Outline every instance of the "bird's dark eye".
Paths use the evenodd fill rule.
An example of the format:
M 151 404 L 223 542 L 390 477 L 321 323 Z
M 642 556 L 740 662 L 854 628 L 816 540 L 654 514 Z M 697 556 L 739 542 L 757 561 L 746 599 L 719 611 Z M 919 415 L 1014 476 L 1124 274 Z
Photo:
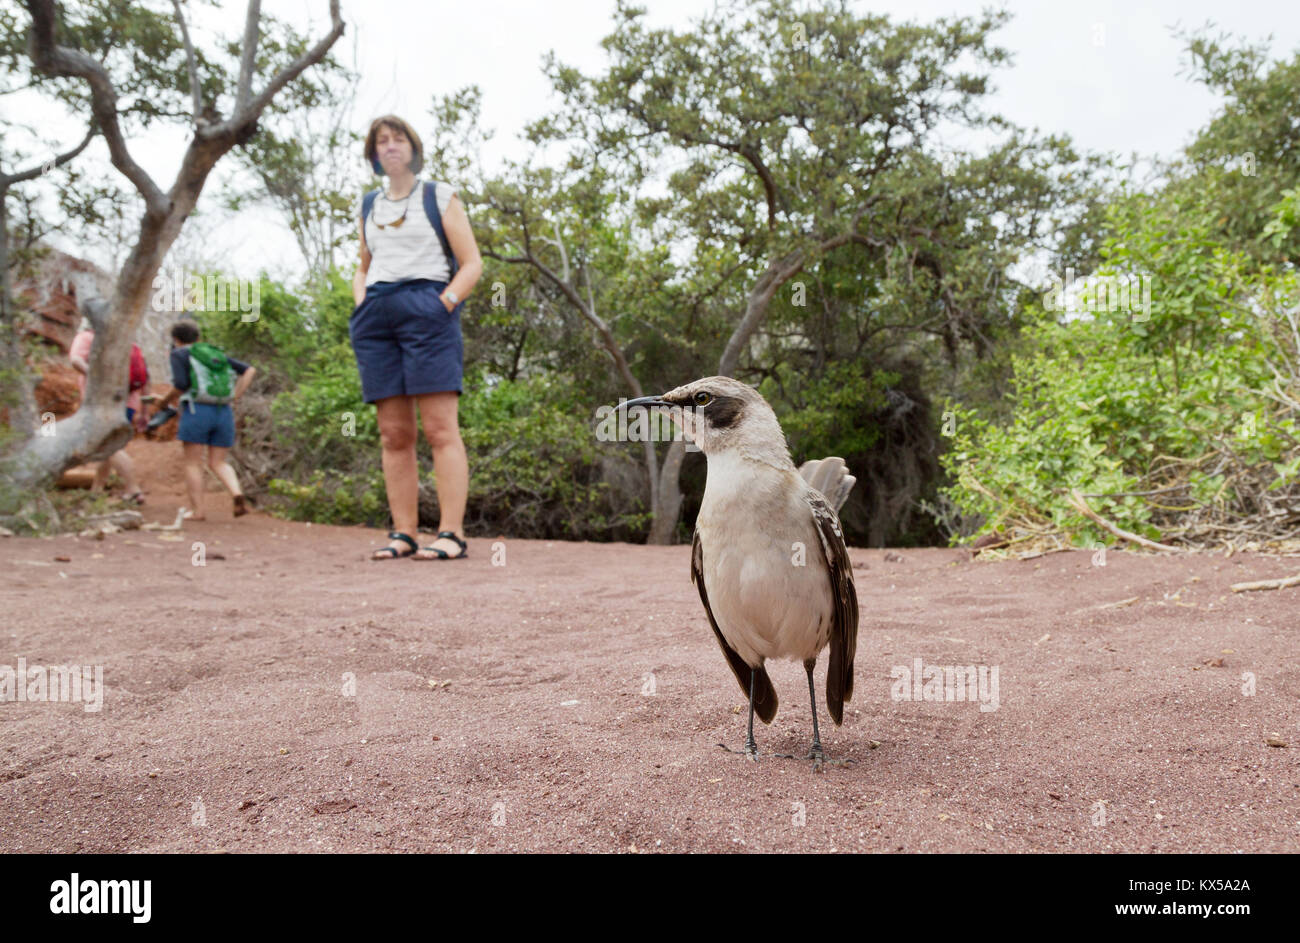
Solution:
M 706 391 L 699 391 L 693 395 L 693 402 L 698 406 L 705 406 L 713 399 L 712 394 Z

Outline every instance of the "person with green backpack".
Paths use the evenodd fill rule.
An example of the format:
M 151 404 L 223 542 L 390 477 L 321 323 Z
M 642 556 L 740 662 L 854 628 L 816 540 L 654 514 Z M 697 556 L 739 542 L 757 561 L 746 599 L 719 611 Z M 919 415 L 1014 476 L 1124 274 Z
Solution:
M 227 461 L 227 456 L 236 439 L 232 405 L 247 389 L 257 371 L 252 366 L 228 356 L 220 347 L 201 342 L 198 324 L 189 319 L 178 321 L 172 328 L 173 347 L 170 357 L 173 388 L 160 403 L 160 410 L 179 400 L 180 419 L 177 437 L 183 444 L 186 482 L 190 500 L 192 520 L 204 520 L 202 499 L 204 448 L 208 449 L 207 464 L 233 496 L 233 514 L 237 517 L 247 513 L 247 504 L 234 471 Z

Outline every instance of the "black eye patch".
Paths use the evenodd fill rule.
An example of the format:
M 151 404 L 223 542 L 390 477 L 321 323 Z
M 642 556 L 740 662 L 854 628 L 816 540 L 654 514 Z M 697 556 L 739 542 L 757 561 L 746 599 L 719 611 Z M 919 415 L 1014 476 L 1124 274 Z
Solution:
M 708 405 L 706 411 L 710 425 L 719 429 L 728 428 L 736 423 L 743 409 L 742 403 L 739 399 L 727 396 L 715 395 L 713 399 Z

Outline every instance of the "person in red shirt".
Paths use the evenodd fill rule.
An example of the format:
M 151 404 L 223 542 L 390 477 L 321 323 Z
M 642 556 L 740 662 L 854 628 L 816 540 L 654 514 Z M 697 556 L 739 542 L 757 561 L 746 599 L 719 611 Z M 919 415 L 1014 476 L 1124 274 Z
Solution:
M 105 490 L 110 470 L 116 471 L 123 481 L 125 488 L 123 500 L 140 505 L 144 504 L 144 492 L 139 488 L 132 460 L 123 447 L 106 460 L 98 463 L 92 485 L 92 491 Z M 88 361 L 94 340 L 94 332 L 87 320 L 83 320 L 80 331 L 76 334 L 69 350 L 69 358 L 72 365 L 77 371 L 77 380 L 80 392 L 84 400 L 89 365 Z M 145 421 L 142 408 L 143 389 L 128 390 L 126 413 L 127 419 L 138 431 L 143 431 Z

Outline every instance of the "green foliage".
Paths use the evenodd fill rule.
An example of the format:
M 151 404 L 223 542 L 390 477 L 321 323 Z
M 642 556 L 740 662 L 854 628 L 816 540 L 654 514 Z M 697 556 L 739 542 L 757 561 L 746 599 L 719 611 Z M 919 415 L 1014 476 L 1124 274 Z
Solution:
M 784 367 L 760 384 L 759 391 L 773 404 L 784 404 L 783 388 L 799 389 L 800 405 L 787 411 L 777 406 L 778 416 L 794 454 L 803 457 L 834 455 L 848 457 L 866 454 L 880 438 L 874 415 L 886 404 L 886 389 L 899 380 L 899 374 L 891 372 L 878 372 L 863 376 L 861 365 L 848 361 L 839 361 L 830 365 L 823 373 L 801 384 L 790 368 Z
M 963 514 L 983 516 L 982 532 L 1021 530 L 1070 534 L 1077 542 L 1112 539 L 1077 508 L 1068 493 L 1076 488 L 1099 514 L 1118 526 L 1154 538 L 1220 541 L 1227 534 L 1265 535 L 1286 520 L 1300 472 L 1300 335 L 1295 314 L 1300 296 L 1293 260 L 1297 249 L 1298 138 L 1293 106 L 1300 56 L 1270 66 L 1264 45 L 1236 45 L 1204 33 L 1186 36 L 1194 77 L 1225 97 L 1222 109 L 1196 139 L 1160 190 L 1121 194 L 1107 209 L 1097 277 L 1150 279 L 1150 310 L 1116 310 L 1111 306 L 1054 318 L 1031 306 L 1028 312 L 1039 324 L 1022 339 L 1002 419 L 994 421 L 991 410 L 953 404 L 957 433 L 943 463 L 955 482 L 946 494 Z
M 364 404 L 353 354 L 346 335 L 347 317 L 352 311 L 350 285 L 338 276 L 327 289 L 302 298 L 278 285 L 263 293 L 263 319 L 248 325 L 225 321 L 228 342 L 267 358 L 269 368 L 294 380 L 270 404 L 280 453 L 270 490 L 281 513 L 294 519 L 382 526 L 388 520 L 375 407 Z M 599 475 L 602 457 L 592 426 L 593 408 L 567 380 L 541 373 L 516 380 L 497 378 L 470 360 L 460 407 L 461 426 L 470 461 L 469 522 L 477 528 L 524 535 L 603 539 L 632 537 L 645 523 L 645 513 L 638 507 L 616 507 Z M 433 479 L 427 446 L 419 445 L 424 492 L 431 496 Z M 422 499 L 423 524 L 432 526 L 432 508 Z
M 460 405 L 462 433 L 470 460 L 469 520 L 478 529 L 514 534 L 582 539 L 625 539 L 646 523 L 644 511 L 612 506 L 606 484 L 600 480 L 600 455 L 587 405 L 577 402 L 570 389 L 544 376 L 520 381 L 501 380 L 491 385 L 471 377 Z M 331 469 L 317 468 L 302 478 L 273 480 L 270 491 L 281 500 L 284 515 L 295 519 L 380 526 L 388 519 L 374 407 L 361 406 L 354 365 L 324 369 L 276 402 L 279 429 L 284 429 L 295 467 L 305 467 L 316 461 Z M 419 448 L 423 478 L 432 492 L 433 478 L 426 447 Z M 339 417 L 350 414 L 355 418 L 355 435 L 339 434 Z M 423 519 L 425 527 L 437 520 Z
M 146 128 L 159 121 L 193 120 L 189 79 L 184 42 L 171 5 L 138 3 L 131 0 L 84 0 L 73 4 L 59 4 L 55 27 L 55 40 L 90 56 L 105 67 L 123 104 L 123 114 L 139 127 Z M 202 101 L 221 104 L 227 112 L 237 88 L 244 23 L 242 17 L 226 20 L 233 27 L 226 37 L 203 37 L 191 16 L 189 20 Z M 258 23 L 260 37 L 254 65 L 253 87 L 259 89 L 306 50 L 308 39 L 274 16 L 263 12 Z M 30 16 L 15 17 L 7 3 L 0 13 L 0 67 L 20 76 L 30 68 L 26 46 Z M 91 114 L 89 86 L 79 78 L 33 76 L 33 83 L 80 115 Z M 270 113 L 283 112 L 313 104 L 321 93 L 319 77 L 309 70 L 280 92 L 270 105 Z M 338 63 L 327 55 L 317 71 L 338 71 Z
M 1188 515 L 1249 515 L 1259 485 L 1276 490 L 1294 480 L 1300 457 L 1296 416 L 1268 392 L 1275 380 L 1274 368 L 1295 358 L 1279 327 L 1284 325 L 1278 301 L 1293 305 L 1299 296 L 1294 275 L 1265 272 L 1255 277 L 1219 249 L 1176 239 L 1168 242 L 1151 322 L 1130 321 L 1131 313 L 1119 312 L 1056 323 L 1045 317 L 1031 335 L 1034 353 L 1015 359 L 1012 419 L 1004 425 L 992 424 L 973 410 L 956 405 L 956 436 L 943 464 L 956 481 L 947 493 L 965 513 L 984 515 L 983 533 L 1020 527 L 1068 533 L 1085 542 L 1109 538 L 1070 503 L 1069 491 L 1108 497 L 1089 500 L 1095 511 L 1120 527 L 1154 538 L 1187 530 Z M 1144 246 L 1145 234 L 1131 233 L 1127 245 Z M 1117 246 L 1112 258 L 1127 257 Z
M 267 358 L 268 369 L 281 378 L 278 394 L 270 405 L 279 451 L 276 463 L 278 473 L 269 486 L 283 514 L 293 519 L 383 526 L 388 515 L 380 458 L 380 438 L 374 407 L 363 403 L 360 379 L 346 330 L 353 306 L 350 282 L 335 270 L 316 288 L 298 295 L 279 286 L 264 297 L 263 318 L 250 327 L 244 340 Z
M 302 481 L 292 481 L 280 478 L 272 479 L 269 484 L 270 493 L 277 498 L 277 509 L 281 516 L 294 520 L 333 524 L 362 524 L 373 527 L 384 526 L 389 518 L 382 469 L 371 469 L 368 473 L 356 475 L 329 473 L 317 468 Z
M 641 9 L 620 2 L 615 29 L 602 43 L 612 60 L 607 72 L 590 78 L 549 58 L 546 71 L 569 108 L 533 126 L 535 137 L 585 141 L 582 156 L 632 188 L 659 177 L 672 197 L 643 196 L 639 221 L 659 240 L 689 241 L 692 252 L 687 278 L 700 282 L 720 265 L 737 276 L 727 288 L 743 300 L 762 276 L 782 272 L 777 284 L 813 267 L 828 252 L 841 251 L 840 273 L 853 266 L 858 280 L 875 286 L 864 307 L 874 319 L 942 337 L 948 358 L 955 362 L 967 344 L 986 354 L 1014 323 L 1016 311 L 1002 305 L 1003 273 L 1029 244 L 1068 246 L 1078 219 L 1098 201 L 1092 172 L 1103 162 L 1079 155 L 1066 139 L 1030 135 L 982 111 L 991 73 L 1008 59 L 993 37 L 1010 16 L 999 11 L 920 24 L 856 12 L 841 4 L 798 5 L 787 0 L 721 4 L 685 30 L 650 28 Z M 999 141 L 987 154 L 939 154 L 930 129 L 946 123 L 993 133 Z M 716 357 L 734 327 L 739 303 L 716 312 L 720 320 L 688 322 Z M 675 170 L 660 174 L 657 164 L 669 162 Z
M 1270 62 L 1268 43 L 1246 43 L 1232 37 L 1204 32 L 1184 34 L 1193 77 L 1223 98 L 1220 109 L 1187 150 L 1188 173 L 1180 174 L 1171 189 L 1211 194 L 1217 211 L 1208 218 L 1213 235 L 1225 247 L 1247 253 L 1258 262 L 1276 263 L 1300 257 L 1300 230 L 1265 230 L 1278 205 L 1300 180 L 1300 124 L 1295 121 L 1296 88 L 1300 85 L 1300 50 L 1280 61 Z
M 1260 241 L 1269 243 L 1275 251 L 1283 247 L 1300 226 L 1300 189 L 1292 188 L 1283 191 L 1283 197 L 1272 209 L 1272 213 L 1261 234 Z
M 538 167 L 485 191 L 490 206 L 491 256 L 542 261 L 551 272 L 566 270 L 580 248 L 596 301 L 645 390 L 665 389 L 719 371 L 764 384 L 801 459 L 835 450 L 862 476 L 858 512 L 844 518 L 853 538 L 878 542 L 911 532 L 911 500 L 932 492 L 937 474 L 935 436 L 927 427 L 928 397 L 893 392 L 893 406 L 879 415 L 892 383 L 923 390 L 932 382 L 951 390 L 956 374 L 983 400 L 1007 367 L 973 368 L 970 362 L 998 358 L 1020 331 L 1019 287 L 1008 273 L 1032 246 L 1085 257 L 1093 248 L 1078 227 L 1095 216 L 1104 192 L 1096 176 L 1107 161 L 1078 153 L 1068 140 L 1022 131 L 985 111 L 991 76 L 1009 57 L 995 39 L 1010 15 L 994 11 L 921 23 L 897 21 L 835 3 L 747 0 L 704 9 L 688 26 L 655 27 L 639 7 L 621 2 L 604 46 L 610 65 L 592 76 L 549 57 L 545 69 L 565 107 L 530 126 L 530 142 L 565 146 L 570 161 L 555 173 Z M 993 142 L 986 153 L 948 153 L 933 130 L 940 126 L 960 127 Z M 578 296 L 588 297 L 587 284 L 574 277 Z
M 239 311 L 194 311 L 205 340 L 222 347 L 238 359 L 253 363 L 264 376 L 259 385 L 261 389 L 276 392 L 290 388 L 339 360 L 341 353 L 345 353 L 344 363 L 351 363 L 351 350 L 348 338 L 348 319 L 353 309 L 350 279 L 334 268 L 307 290 L 296 291 L 263 275 L 259 279 L 257 318 L 245 321 Z
M 461 406 L 462 432 L 470 458 L 470 505 L 480 517 L 511 533 L 544 534 L 573 539 L 620 539 L 648 522 L 642 508 L 611 507 L 608 484 L 600 479 L 600 452 L 595 434 L 594 408 L 574 395 L 573 388 L 548 376 L 538 376 L 519 381 L 502 381 L 490 386 L 479 382 L 467 383 Z
M 134 510 L 134 506 L 125 504 L 106 492 L 96 492 L 83 489 L 53 489 L 46 492 L 16 492 L 6 479 L 0 479 L 0 525 L 6 526 L 20 536 L 46 536 L 57 533 L 76 533 L 91 526 L 91 517 L 125 509 Z M 110 485 L 119 481 L 114 474 L 109 480 Z

